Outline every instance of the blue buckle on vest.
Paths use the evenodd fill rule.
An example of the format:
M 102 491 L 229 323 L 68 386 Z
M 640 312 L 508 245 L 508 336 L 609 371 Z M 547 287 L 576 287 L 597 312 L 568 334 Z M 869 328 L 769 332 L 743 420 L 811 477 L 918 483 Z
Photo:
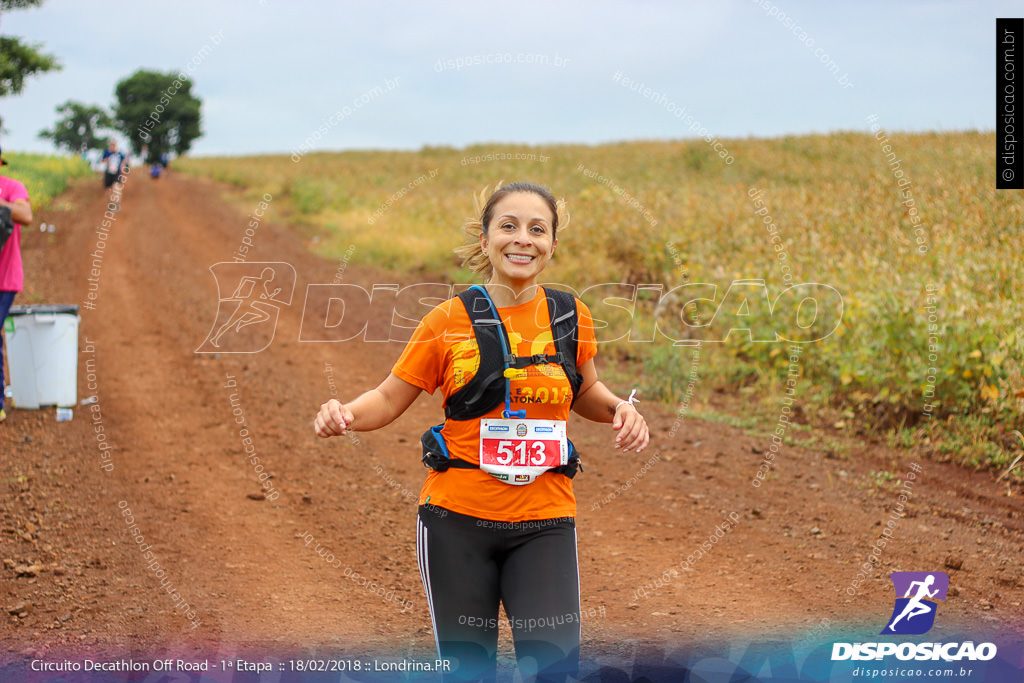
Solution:
M 441 433 L 444 425 L 442 424 L 430 428 L 434 438 L 441 450 L 444 457 L 446 458 L 450 458 L 448 451 L 446 442 L 443 435 Z

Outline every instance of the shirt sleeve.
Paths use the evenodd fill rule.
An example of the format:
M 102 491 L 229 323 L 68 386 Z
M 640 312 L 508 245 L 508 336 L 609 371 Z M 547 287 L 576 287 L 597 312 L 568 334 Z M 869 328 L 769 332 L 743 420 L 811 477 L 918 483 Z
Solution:
M 18 181 L 8 178 L 8 182 L 3 185 L 2 192 L 3 200 L 10 202 L 14 202 L 20 200 L 27 200 L 30 198 L 27 190 L 24 184 Z
M 577 366 L 578 368 L 597 355 L 597 344 L 592 316 L 588 306 L 577 298 L 576 302 L 578 315 L 578 325 Z
M 431 311 L 421 320 L 398 360 L 392 368 L 392 372 L 401 379 L 431 394 L 443 383 L 444 347 L 443 343 L 445 326 L 448 316 L 447 310 L 442 308 L 443 304 Z

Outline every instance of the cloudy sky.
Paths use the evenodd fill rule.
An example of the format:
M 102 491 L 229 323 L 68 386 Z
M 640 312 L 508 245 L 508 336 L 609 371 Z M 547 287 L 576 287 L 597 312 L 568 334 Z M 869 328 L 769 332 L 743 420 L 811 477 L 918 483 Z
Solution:
M 0 33 L 41 43 L 63 63 L 63 71 L 32 78 L 21 96 L 0 100 L 6 150 L 51 151 L 36 133 L 54 124 L 56 106 L 68 99 L 110 106 L 115 84 L 139 68 L 190 73 L 203 104 L 203 136 L 193 146 L 193 155 L 293 152 L 305 145 L 320 149 L 399 148 L 496 142 L 535 144 L 694 137 L 700 127 L 721 138 L 868 129 L 867 116 L 877 114 L 879 124 L 891 131 L 994 129 L 995 17 L 1024 14 L 1021 2 L 913 1 L 816 2 L 799 0 L 619 1 L 604 0 L 489 3 L 450 0 L 352 2 L 253 0 L 155 2 L 144 0 L 47 0 L 41 8 L 4 13 Z

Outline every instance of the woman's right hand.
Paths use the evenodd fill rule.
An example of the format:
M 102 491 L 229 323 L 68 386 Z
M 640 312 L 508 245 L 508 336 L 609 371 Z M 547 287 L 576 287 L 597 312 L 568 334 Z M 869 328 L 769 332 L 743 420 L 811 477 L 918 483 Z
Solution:
M 342 435 L 348 428 L 354 418 L 353 414 L 346 406 L 336 399 L 333 398 L 322 404 L 314 422 L 314 428 L 317 435 L 323 438 Z

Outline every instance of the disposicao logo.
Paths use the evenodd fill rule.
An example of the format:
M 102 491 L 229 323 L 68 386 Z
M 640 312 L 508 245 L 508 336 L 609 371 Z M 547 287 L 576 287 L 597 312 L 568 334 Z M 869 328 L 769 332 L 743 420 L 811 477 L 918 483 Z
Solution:
M 893 611 L 880 635 L 919 635 L 927 632 L 934 626 L 938 601 L 946 599 L 950 579 L 944 572 L 895 572 L 890 575 L 896 594 Z M 893 655 L 899 660 L 988 661 L 997 655 L 997 646 L 992 643 L 975 643 L 969 641 L 963 642 L 945 642 L 897 643 L 893 642 L 833 643 L 832 661 L 845 660 L 880 660 Z
M 218 291 L 218 309 L 216 318 L 206 338 L 195 353 L 256 353 L 268 347 L 273 339 L 281 307 L 290 305 L 295 287 L 296 276 L 294 268 L 290 264 L 282 262 L 222 262 L 209 267 L 216 280 Z
M 920 635 L 930 630 L 934 624 L 937 608 L 937 600 L 946 600 L 949 582 L 949 576 L 942 572 L 895 572 L 890 575 L 897 596 L 892 615 L 887 625 L 880 634 Z

